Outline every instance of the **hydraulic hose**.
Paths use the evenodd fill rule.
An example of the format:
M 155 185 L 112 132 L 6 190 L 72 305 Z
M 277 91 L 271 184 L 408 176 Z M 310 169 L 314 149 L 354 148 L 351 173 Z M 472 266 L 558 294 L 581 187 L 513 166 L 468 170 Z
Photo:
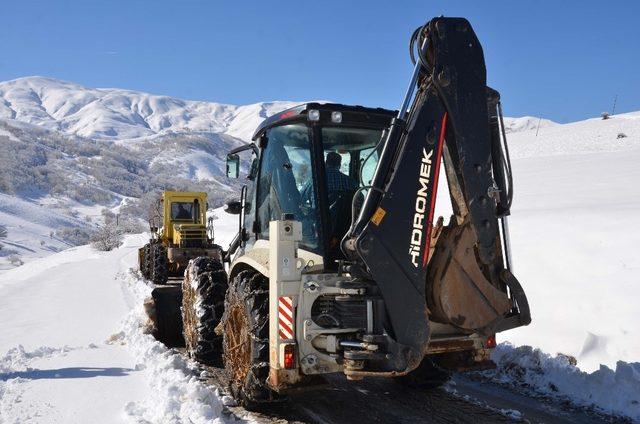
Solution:
M 426 24 L 415 29 L 410 38 L 409 47 L 409 51 L 412 64 L 416 65 L 416 56 L 415 52 L 417 51 L 417 59 L 420 63 L 423 69 L 430 73 L 431 67 L 425 54 L 422 48 L 426 36 L 429 32 L 429 23 Z
M 501 106 L 501 102 L 498 102 L 497 105 L 498 110 L 498 114 L 502 138 L 502 148 L 503 162 L 507 179 L 508 184 L 507 195 L 507 204 L 505 209 L 508 213 L 512 205 L 513 197 L 513 182 L 512 171 L 509 152 L 508 145 L 506 137 L 506 133 L 504 125 L 502 108 Z

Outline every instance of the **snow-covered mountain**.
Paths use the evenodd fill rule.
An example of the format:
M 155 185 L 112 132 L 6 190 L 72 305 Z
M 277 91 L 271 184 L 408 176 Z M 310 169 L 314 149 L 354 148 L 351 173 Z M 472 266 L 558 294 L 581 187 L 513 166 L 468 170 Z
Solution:
M 192 101 L 128 90 L 109 88 L 89 88 L 78 84 L 45 77 L 26 77 L 0 83 L 0 119 L 12 119 L 71 135 L 98 140 L 129 140 L 173 133 L 194 132 L 223 134 L 248 141 L 261 120 L 277 112 L 301 103 L 289 101 L 264 102 L 240 106 L 202 101 Z M 517 118 L 505 118 L 506 132 L 519 132 L 558 124 L 552 121 L 529 116 Z
M 50 78 L 27 77 L 0 83 L 0 143 L 3 148 L 0 164 L 0 174 L 0 224 L 8 228 L 4 249 L 0 249 L 0 269 L 29 260 L 86 240 L 89 232 L 103 220 L 102 212 L 105 208 L 115 212 L 144 217 L 149 204 L 162 189 L 195 189 L 208 191 L 211 205 L 216 206 L 237 191 L 237 182 L 226 179 L 224 162 L 227 151 L 249 140 L 254 130 L 262 120 L 274 113 L 298 104 L 294 102 L 270 102 L 241 106 L 184 100 L 122 89 L 96 89 Z
M 224 134 L 247 141 L 258 124 L 269 115 L 300 103 L 288 101 L 269 102 L 240 106 L 199 101 L 191 101 L 129 90 L 88 88 L 77 84 L 44 77 L 26 77 L 0 83 L 0 118 L 17 120 L 72 135 L 99 140 L 126 140 L 172 133 L 197 132 Z

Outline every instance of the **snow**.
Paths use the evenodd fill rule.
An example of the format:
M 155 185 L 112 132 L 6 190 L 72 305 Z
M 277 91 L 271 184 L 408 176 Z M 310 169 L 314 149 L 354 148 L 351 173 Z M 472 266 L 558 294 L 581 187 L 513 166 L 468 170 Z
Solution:
M 5 374 L 0 382 L 0 422 L 13 423 L 31 422 L 36 423 L 64 423 L 113 422 L 118 420 L 123 416 L 122 405 L 136 399 L 142 399 L 146 387 L 141 372 L 134 369 L 134 363 L 126 350 L 116 346 L 86 346 L 77 348 L 48 349 L 41 347 L 30 353 L 20 347 L 15 348 L 2 358 L 2 362 L 11 361 L 10 371 Z
M 510 225 L 515 274 L 527 292 L 532 312 L 532 324 L 497 335 L 502 343 L 494 356 L 499 366 L 495 379 L 510 384 L 523 384 L 540 393 L 560 397 L 640 420 L 638 409 L 640 345 L 636 299 L 640 299 L 640 258 L 637 254 L 640 231 L 634 220 L 640 215 L 640 111 L 561 125 L 534 117 L 505 118 L 513 164 L 515 195 Z M 0 422 L 202 422 L 219 418 L 226 401 L 195 379 L 191 364 L 153 340 L 147 333 L 142 303 L 149 291 L 131 271 L 144 236 L 127 237 L 122 248 L 103 254 L 82 246 L 55 253 L 68 245 L 48 235 L 57 228 L 87 225 L 82 217 L 99 215 L 100 205 L 89 206 L 56 197 L 34 198 L 0 194 L 0 223 L 9 227 L 2 252 L 19 251 L 26 264 L 7 271 L 6 258 L 0 258 L 0 340 Z M 10 124 L 0 128 L 0 134 L 15 142 L 15 133 L 5 128 L 20 128 L 36 142 L 43 128 L 73 137 L 78 135 L 129 148 L 133 157 L 145 157 L 151 167 L 163 167 L 192 180 L 223 183 L 225 148 L 248 140 L 261 119 L 296 103 L 277 102 L 240 106 L 188 101 L 118 89 L 93 89 L 45 78 L 26 78 L 0 83 L 0 119 Z M 237 217 L 215 210 L 217 242 L 226 245 L 237 230 Z M 563 354 L 577 358 L 577 368 L 568 364 Z M 446 197 L 446 189 L 440 187 L 439 201 Z M 437 205 L 443 215 L 447 207 Z
M 51 255 L 6 272 L 0 275 L 0 319 L 4 327 L 0 335 L 0 423 L 38 423 L 187 422 L 193 423 L 220 422 L 224 400 L 212 389 L 199 382 L 191 364 L 155 340 L 148 332 L 148 320 L 143 310 L 143 301 L 150 293 L 149 287 L 142 283 L 132 268 L 136 267 L 137 249 L 148 235 L 127 236 L 122 247 L 110 252 L 96 252 L 88 246 L 82 246 Z
M 190 101 L 128 90 L 87 88 L 78 84 L 42 77 L 26 77 L 0 83 L 0 141 L 9 153 L 0 166 L 16 170 L 6 182 L 0 176 L 0 189 L 8 193 L 0 193 L 0 224 L 10 226 L 4 249 L 0 251 L 0 273 L 17 265 L 53 253 L 70 246 L 71 237 L 50 237 L 49 233 L 69 229 L 90 232 L 103 222 L 102 209 L 108 209 L 116 213 L 124 201 L 131 201 L 150 190 L 165 188 L 170 181 L 175 187 L 188 187 L 196 181 L 201 189 L 210 193 L 209 202 L 217 207 L 234 191 L 233 182 L 226 179 L 225 166 L 226 152 L 250 140 L 254 130 L 264 118 L 300 103 L 291 101 L 276 101 L 239 106 L 199 101 Z
M 127 291 L 135 302 L 120 332 L 111 339 L 111 343 L 122 343 L 128 346 L 129 353 L 135 358 L 136 368 L 144 372 L 146 381 L 146 396 L 141 400 L 132 400 L 124 404 L 124 410 L 130 422 L 173 422 L 200 423 L 221 422 L 223 399 L 216 394 L 215 390 L 198 381 L 192 365 L 177 353 L 168 349 L 144 331 L 147 319 L 141 303 L 151 294 L 147 287 L 142 283 L 137 276 L 130 271 L 121 276 Z
M 70 243 L 51 233 L 61 228 L 88 228 L 87 222 L 72 216 L 56 207 L 49 202 L 50 198 L 44 198 L 37 201 L 30 199 L 25 199 L 0 193 L 0 223 L 6 227 L 8 236 L 0 241 L 3 246 L 0 252 L 0 275 L 4 270 L 13 268 L 8 259 L 12 255 L 18 255 L 21 262 L 28 262 L 71 247 Z M 85 207 L 83 211 L 85 216 L 95 215 L 97 211 Z M 67 206 L 76 202 L 67 201 Z
M 505 131 L 507 134 L 511 133 L 534 130 L 534 131 L 539 133 L 540 129 L 547 127 L 555 126 L 559 124 L 550 120 L 537 117 L 529 116 L 525 116 L 523 117 L 514 118 L 506 117 L 504 119 Z
M 538 349 L 533 349 L 529 346 L 516 347 L 507 343 L 499 344 L 491 357 L 497 364 L 497 370 L 485 372 L 487 376 L 498 382 L 513 386 L 520 389 L 525 388 L 548 397 L 564 400 L 569 400 L 575 405 L 589 407 L 610 414 L 625 416 L 640 421 L 640 362 L 630 363 L 618 361 L 614 370 L 604 365 L 589 374 L 570 364 L 566 356 L 559 355 L 552 357 Z
M 529 326 L 509 331 L 499 336 L 517 345 L 531 345 L 553 354 L 558 352 L 575 356 L 581 369 L 585 371 L 596 371 L 601 363 L 615 368 L 617 360 L 635 362 L 640 360 L 640 330 L 638 326 L 638 308 L 631 299 L 640 299 L 640 258 L 637 254 L 640 229 L 634 223 L 640 213 L 640 169 L 636 166 L 640 158 L 640 113 L 617 116 L 607 121 L 593 120 L 553 127 L 554 133 L 538 142 L 546 146 L 554 144 L 557 150 L 552 156 L 532 156 L 538 146 L 527 146 L 527 156 L 521 150 L 524 143 L 534 143 L 530 133 L 511 134 L 511 148 L 523 158 L 513 160 L 515 195 L 510 223 L 515 273 L 526 291 L 532 311 L 532 322 Z M 599 140 L 599 146 L 608 146 L 608 152 L 584 152 L 581 147 L 590 140 Z M 629 135 L 621 145 L 611 126 L 626 126 Z
M 556 155 L 582 155 L 590 153 L 619 152 L 637 150 L 640 137 L 640 111 L 612 116 L 613 117 L 606 120 L 595 118 L 567 124 L 558 124 L 541 129 L 536 137 L 536 129 L 514 133 L 508 135 L 509 145 L 514 158 L 541 157 Z M 618 138 L 621 133 L 626 137 Z
M 184 100 L 129 90 L 106 88 L 89 88 L 74 83 L 43 77 L 26 77 L 0 83 L 0 118 L 22 121 L 65 133 L 100 140 L 119 140 L 144 138 L 159 134 L 190 131 L 226 134 L 248 141 L 258 124 L 267 116 L 301 103 L 288 101 L 261 103 L 239 106 L 209 102 Z

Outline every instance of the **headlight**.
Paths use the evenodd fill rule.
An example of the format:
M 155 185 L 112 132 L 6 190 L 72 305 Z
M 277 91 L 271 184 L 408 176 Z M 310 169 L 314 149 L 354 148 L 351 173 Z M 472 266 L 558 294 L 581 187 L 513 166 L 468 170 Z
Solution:
M 313 109 L 308 111 L 308 120 L 311 121 L 319 121 L 320 118 L 320 114 L 319 110 L 318 110 Z

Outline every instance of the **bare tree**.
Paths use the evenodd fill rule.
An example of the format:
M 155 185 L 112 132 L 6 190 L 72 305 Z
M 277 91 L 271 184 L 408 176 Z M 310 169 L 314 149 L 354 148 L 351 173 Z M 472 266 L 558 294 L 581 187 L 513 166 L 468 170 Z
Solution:
M 101 227 L 91 235 L 90 241 L 93 248 L 102 251 L 110 251 L 118 247 L 122 244 L 122 235 L 117 229 L 110 225 L 106 225 Z

